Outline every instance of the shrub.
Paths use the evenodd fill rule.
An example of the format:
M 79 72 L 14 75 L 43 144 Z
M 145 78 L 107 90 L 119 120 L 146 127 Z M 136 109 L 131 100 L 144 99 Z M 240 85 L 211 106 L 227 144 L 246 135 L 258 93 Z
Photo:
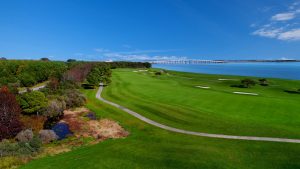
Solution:
M 26 155 L 28 156 L 39 151 L 42 145 L 42 143 L 40 139 L 36 136 L 35 136 L 28 142 L 20 142 L 18 143 L 19 147 L 19 155 Z
M 69 108 L 78 107 L 82 106 L 86 103 L 86 99 L 85 96 L 78 91 L 76 90 L 67 90 L 66 93 L 66 99 L 65 97 L 66 107 Z
M 82 87 L 85 89 L 94 89 L 95 87 L 95 85 L 91 84 L 82 84 Z
M 22 130 L 22 125 L 19 119 L 20 114 L 21 110 L 19 104 L 18 104 L 14 95 L 10 93 L 7 87 L 2 87 L 0 90 L 0 140 L 4 139 L 5 138 L 11 138 L 15 136 L 16 134 Z
M 86 114 L 85 117 L 89 118 L 91 120 L 97 120 L 96 114 L 94 112 L 90 112 Z
M 40 130 L 44 128 L 44 124 L 47 118 L 43 116 L 21 116 L 20 121 L 24 124 L 24 128 L 29 129 L 33 129 L 31 130 L 35 133 L 38 133 Z
M 261 79 L 259 79 L 260 85 L 263 86 L 268 86 L 269 85 L 267 79 L 263 78 Z
M 241 79 L 241 84 L 242 84 L 247 88 L 248 88 L 255 85 L 256 83 L 254 80 L 250 79 L 243 79 L 242 81 Z
M 18 143 L 13 143 L 9 142 L 9 140 L 4 139 L 4 141 L 3 139 L 1 143 L 0 141 L 0 157 L 13 156 L 19 155 L 18 154 L 20 148 Z
M 160 72 L 155 72 L 155 75 L 162 75 L 162 73 Z
M 22 142 L 14 143 L 16 142 L 9 142 L 8 140 L 4 140 L 1 142 L 0 143 L 0 157 L 13 156 L 29 156 L 33 154 L 34 153 L 39 151 L 41 147 L 41 141 L 38 137 L 34 136 L 30 141 Z
M 34 138 L 29 142 L 30 147 L 34 150 L 31 152 L 38 152 L 40 149 L 42 145 L 42 142 L 40 138 L 36 136 L 32 137 Z
M 232 87 L 243 88 L 247 88 L 242 84 L 234 84 L 229 87 Z
M 63 114 L 63 112 L 66 108 L 66 104 L 64 100 L 62 99 L 64 98 L 56 98 L 58 99 L 51 100 L 48 104 L 48 105 L 45 109 L 43 114 L 48 117 L 50 117 L 59 116 Z
M 21 142 L 28 142 L 33 139 L 33 135 L 34 137 L 32 130 L 28 129 L 24 130 L 18 133 L 16 137 L 17 140 Z
M 18 166 L 22 164 L 22 161 L 17 157 L 9 156 L 11 157 L 4 157 L 0 158 L 0 168 L 3 169 L 7 169 L 16 168 L 14 167 Z
M 58 139 L 58 137 L 54 131 L 52 130 L 41 130 L 39 133 L 39 137 L 41 140 L 43 144 L 45 144 L 49 143 Z
M 286 92 L 290 94 L 300 94 L 300 90 L 284 90 L 284 92 Z
M 48 84 L 47 85 L 47 86 L 50 90 L 55 91 L 58 89 L 59 85 L 59 80 L 56 78 L 51 78 Z
M 38 113 L 36 114 L 41 113 L 44 108 L 47 107 L 48 101 L 44 94 L 45 93 L 43 93 L 39 91 L 31 91 L 33 92 L 28 92 L 21 95 L 18 100 L 24 113 L 29 114 Z
M 58 136 L 58 140 L 64 139 L 65 138 L 70 135 L 72 135 L 72 133 L 69 128 L 68 124 L 64 123 L 57 123 L 52 129 L 56 134 Z
M 44 129 L 52 129 L 63 117 L 63 115 L 58 116 L 48 117 L 44 124 Z

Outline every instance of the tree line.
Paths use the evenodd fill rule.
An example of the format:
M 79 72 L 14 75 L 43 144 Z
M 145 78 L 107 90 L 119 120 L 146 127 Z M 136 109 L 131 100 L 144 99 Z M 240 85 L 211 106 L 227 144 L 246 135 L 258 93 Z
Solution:
M 47 80 L 51 77 L 61 78 L 62 74 L 66 71 L 68 67 L 67 66 L 64 62 L 52 61 L 54 62 L 36 61 L 30 61 L 8 60 L 1 60 L 0 63 L 0 86 L 4 86 L 5 85 L 10 87 L 14 86 L 15 87 L 28 87 Z

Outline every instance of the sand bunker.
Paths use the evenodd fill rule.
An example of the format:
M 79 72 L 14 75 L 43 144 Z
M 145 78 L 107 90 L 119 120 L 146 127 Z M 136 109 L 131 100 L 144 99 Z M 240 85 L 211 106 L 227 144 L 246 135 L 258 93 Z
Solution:
M 232 92 L 235 94 L 250 95 L 258 96 L 257 95 L 259 94 L 254 93 L 250 93 L 242 92 Z
M 220 81 L 235 81 L 237 79 L 217 79 Z
M 205 89 L 209 89 L 211 87 L 205 86 L 196 86 L 194 87 Z

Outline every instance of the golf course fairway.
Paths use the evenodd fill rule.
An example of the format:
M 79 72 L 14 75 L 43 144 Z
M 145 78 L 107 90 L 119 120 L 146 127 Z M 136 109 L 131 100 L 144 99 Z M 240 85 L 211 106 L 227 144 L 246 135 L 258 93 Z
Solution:
M 242 77 L 215 75 L 209 75 L 175 72 L 164 72 L 160 75 L 155 75 L 154 70 L 142 71 L 131 69 L 117 69 L 113 71 L 112 83 L 104 89 L 102 96 L 106 99 L 133 110 L 150 119 L 169 126 L 192 131 L 200 132 L 247 136 L 276 137 L 295 139 L 300 139 L 300 95 L 284 92 L 284 90 L 291 90 L 299 88 L 300 82 L 288 80 L 268 79 L 269 86 L 256 85 L 250 88 L 244 88 L 230 87 L 240 83 Z M 171 132 L 152 126 L 116 108 L 99 101 L 95 97 L 97 90 L 83 90 L 88 99 L 87 107 L 96 113 L 101 118 L 108 118 L 118 121 L 130 134 L 128 138 L 104 141 L 98 144 L 79 148 L 73 151 L 58 155 L 35 160 L 20 168 L 93 168 L 139 168 L 143 169 L 148 168 L 228 168 L 247 169 L 262 168 L 266 169 L 281 168 L 291 169 L 300 168 L 300 144 L 292 143 L 284 143 L 208 138 L 188 135 Z M 248 95 L 242 93 L 254 93 L 257 95 Z M 201 88 L 195 86 L 205 86 Z

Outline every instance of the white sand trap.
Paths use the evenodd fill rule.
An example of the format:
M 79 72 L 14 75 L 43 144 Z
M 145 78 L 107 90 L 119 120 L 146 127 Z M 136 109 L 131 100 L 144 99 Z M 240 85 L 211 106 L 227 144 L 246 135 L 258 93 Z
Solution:
M 149 71 L 147 70 L 139 70 L 137 71 L 144 72 Z
M 205 89 L 209 89 L 211 87 L 205 86 L 196 86 L 194 87 Z
M 252 95 L 257 96 L 259 94 L 254 93 L 250 93 L 242 92 L 232 92 L 236 94 L 248 95 Z
M 139 72 L 137 71 L 132 71 L 135 72 Z
M 235 81 L 237 79 L 217 79 L 220 81 Z

